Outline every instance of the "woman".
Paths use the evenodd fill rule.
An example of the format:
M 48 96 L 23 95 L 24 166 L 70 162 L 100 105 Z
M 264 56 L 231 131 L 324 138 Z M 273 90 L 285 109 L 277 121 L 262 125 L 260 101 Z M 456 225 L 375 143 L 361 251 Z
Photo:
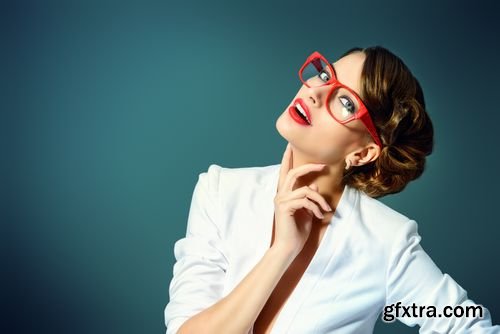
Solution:
M 176 242 L 174 249 L 176 260 L 170 285 L 170 300 L 165 309 L 165 319 L 168 333 L 370 333 L 382 311 L 386 321 L 397 319 L 410 326 L 419 325 L 422 332 L 443 333 L 500 333 L 500 326 L 492 326 L 489 311 L 468 299 L 466 292 L 449 276 L 440 271 L 420 246 L 416 222 L 386 206 L 375 198 L 402 191 L 407 184 L 422 175 L 426 158 L 433 149 L 433 125 L 427 113 L 420 85 L 402 61 L 384 47 L 373 47 L 365 49 L 353 48 L 332 64 L 315 51 L 300 69 L 299 76 L 303 84 L 293 101 L 276 122 L 277 131 L 289 142 L 280 165 L 246 168 L 223 168 L 214 164 L 200 176 L 194 191 L 189 216 L 186 237 Z M 468 316 L 448 316 L 456 309 L 469 310 Z

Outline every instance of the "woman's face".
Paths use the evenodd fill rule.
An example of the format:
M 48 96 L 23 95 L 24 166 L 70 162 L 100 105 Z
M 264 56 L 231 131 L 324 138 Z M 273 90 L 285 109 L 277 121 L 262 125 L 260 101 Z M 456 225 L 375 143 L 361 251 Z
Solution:
M 332 86 L 328 85 L 320 87 L 309 87 L 302 85 L 300 89 L 285 110 L 276 121 L 276 127 L 279 133 L 299 152 L 310 162 L 321 162 L 329 164 L 336 164 L 343 160 L 349 153 L 366 145 L 370 137 L 361 120 L 355 120 L 345 124 L 338 123 L 328 112 L 326 106 L 326 98 Z M 333 64 L 338 80 L 355 91 L 360 97 L 361 79 L 361 74 L 365 57 L 363 52 L 355 52 L 340 59 Z M 332 94 L 330 101 L 331 112 L 346 112 L 345 106 L 349 106 L 349 101 L 355 101 L 354 97 L 346 89 L 341 89 L 336 93 Z M 311 117 L 311 125 L 300 124 L 290 113 L 290 107 L 295 105 L 296 99 L 300 99 L 308 110 Z

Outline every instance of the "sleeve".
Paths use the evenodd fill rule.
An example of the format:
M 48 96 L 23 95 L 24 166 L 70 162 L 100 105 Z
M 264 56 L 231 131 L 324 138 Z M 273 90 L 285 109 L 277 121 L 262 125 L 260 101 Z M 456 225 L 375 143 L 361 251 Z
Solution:
M 217 302 L 221 297 L 223 291 L 225 274 L 228 266 L 228 262 L 224 245 L 218 226 L 220 222 L 220 210 L 218 198 L 218 186 L 221 167 L 216 165 L 211 165 L 207 172 L 201 173 L 195 186 L 190 207 L 185 237 L 177 241 L 174 246 L 175 263 L 173 267 L 173 277 L 169 286 L 169 301 L 165 308 L 164 313 L 167 334 L 176 333 L 181 326 L 186 320 Z
M 391 307 L 392 316 L 407 325 L 412 327 L 416 325 L 420 326 L 420 333 L 500 333 L 500 326 L 493 326 L 489 311 L 480 304 L 476 304 L 467 297 L 467 292 L 447 274 L 444 275 L 420 245 L 421 238 L 417 230 L 417 224 L 414 220 L 410 220 L 399 230 L 392 248 L 387 270 L 386 291 L 386 305 L 384 312 Z M 459 316 L 452 316 L 455 309 Z M 478 314 L 482 308 L 482 317 Z M 445 311 L 446 306 L 452 307 Z M 464 315 L 460 316 L 462 310 Z M 467 317 L 465 312 L 469 312 Z

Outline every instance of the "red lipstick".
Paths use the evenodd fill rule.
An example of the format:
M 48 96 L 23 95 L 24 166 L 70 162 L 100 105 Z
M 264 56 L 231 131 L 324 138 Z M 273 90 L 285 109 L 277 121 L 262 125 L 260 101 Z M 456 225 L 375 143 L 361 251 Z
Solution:
M 307 106 L 303 101 L 302 99 L 298 98 L 293 102 L 292 106 L 289 107 L 289 113 L 292 118 L 293 119 L 298 123 L 302 125 L 308 126 L 312 125 L 306 121 L 303 117 L 298 114 L 302 110 L 304 115 L 305 114 L 308 120 L 311 121 L 311 118 L 310 113 Z

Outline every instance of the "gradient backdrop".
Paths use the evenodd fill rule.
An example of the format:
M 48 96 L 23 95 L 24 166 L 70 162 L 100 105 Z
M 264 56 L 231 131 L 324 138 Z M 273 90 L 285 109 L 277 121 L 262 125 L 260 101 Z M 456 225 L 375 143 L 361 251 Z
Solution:
M 119 1 L 113 2 L 31 1 L 4 2 L 0 5 L 1 47 L 2 219 L 1 235 L 2 263 L 2 333 L 164 333 L 164 313 L 174 260 L 173 245 L 184 235 L 192 193 L 199 174 L 215 163 L 225 167 L 261 166 L 279 163 L 286 144 L 275 129 L 275 120 L 284 111 L 300 86 L 296 71 L 311 51 L 318 50 L 334 59 L 352 46 L 384 45 L 402 58 L 421 82 L 436 133 L 436 146 L 425 173 L 399 194 L 382 198 L 382 202 L 418 221 L 423 246 L 437 264 L 467 290 L 470 298 L 488 307 L 496 324 L 500 323 L 499 255 L 498 180 L 499 69 L 498 60 L 499 5 L 493 3 L 445 1 L 331 1 L 326 2 L 286 1 L 277 2 L 233 1 Z M 418 333 L 418 329 L 378 321 L 375 333 Z

